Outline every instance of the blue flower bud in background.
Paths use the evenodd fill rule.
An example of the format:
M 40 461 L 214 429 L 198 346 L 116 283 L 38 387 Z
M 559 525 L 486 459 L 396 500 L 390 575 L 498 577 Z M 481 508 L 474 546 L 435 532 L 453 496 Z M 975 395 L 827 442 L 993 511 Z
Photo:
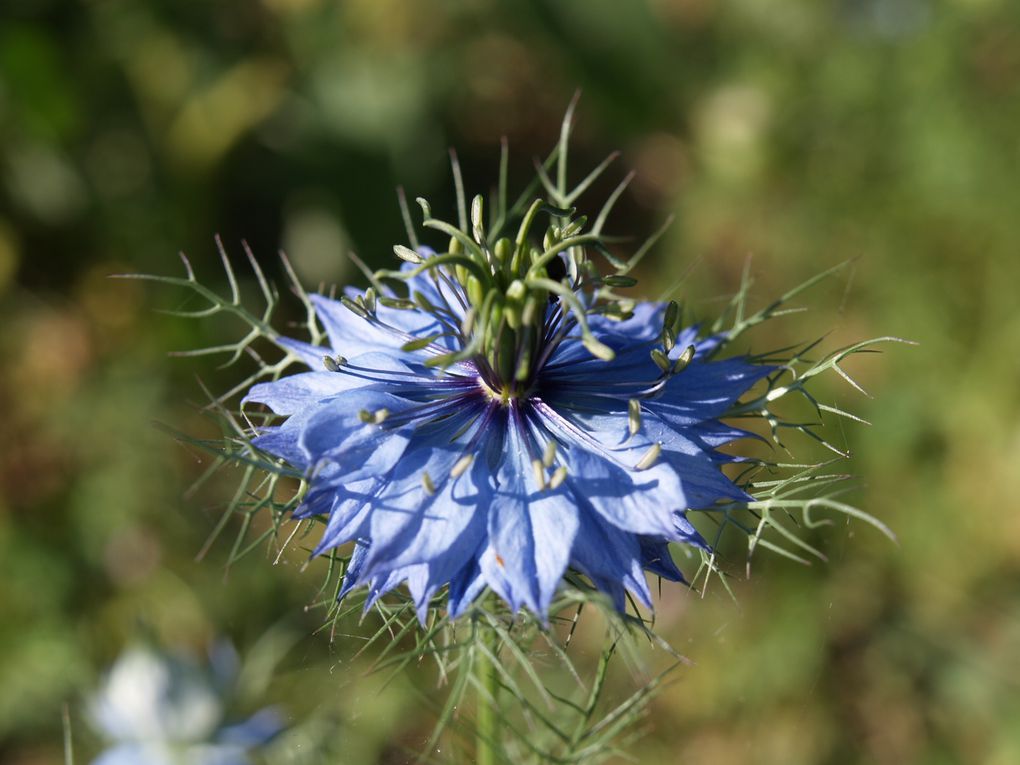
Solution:
M 238 656 L 227 643 L 218 643 L 211 652 L 208 663 L 201 663 L 192 655 L 168 652 L 148 643 L 126 649 L 110 669 L 100 689 L 91 699 L 91 716 L 93 727 L 110 745 L 92 764 L 97 765 L 247 765 L 249 752 L 263 746 L 282 730 L 282 722 L 276 710 L 267 708 L 241 721 L 234 721 L 230 714 L 231 698 L 239 671 Z

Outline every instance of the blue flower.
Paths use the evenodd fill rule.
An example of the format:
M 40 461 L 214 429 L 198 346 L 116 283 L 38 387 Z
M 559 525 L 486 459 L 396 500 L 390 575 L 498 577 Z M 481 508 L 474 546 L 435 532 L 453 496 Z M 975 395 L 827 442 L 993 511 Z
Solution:
M 171 655 L 148 645 L 131 648 L 121 655 L 108 674 L 100 691 L 92 700 L 92 719 L 95 727 L 112 745 L 93 761 L 93 765 L 173 765 L 182 761 L 199 765 L 245 765 L 250 762 L 248 752 L 262 746 L 283 729 L 278 712 L 271 708 L 263 709 L 240 723 L 226 724 L 228 698 L 235 684 L 239 670 L 236 655 L 228 644 L 220 643 L 215 646 L 209 666 L 201 666 L 189 656 Z
M 706 542 L 686 517 L 689 509 L 711 509 L 719 500 L 746 501 L 750 497 L 723 474 L 721 464 L 735 460 L 717 448 L 747 434 L 720 421 L 741 395 L 773 369 L 741 358 L 713 360 L 723 339 L 699 336 L 696 326 L 683 328 L 676 303 L 638 303 L 618 297 L 612 289 L 635 283 L 622 272 L 602 278 L 584 252 L 596 237 L 580 233 L 584 221 L 569 222 L 558 209 L 540 248 L 528 243 L 528 230 L 542 206 L 538 201 L 525 216 L 516 240 L 500 239 L 490 246 L 480 225 L 480 201 L 475 200 L 473 236 L 426 216 L 426 225 L 451 234 L 450 252 L 396 247 L 403 269 L 377 273 L 368 291 L 347 290 L 339 300 L 313 294 L 310 301 L 328 337 L 329 349 L 285 338 L 275 340 L 313 370 L 253 386 L 244 401 L 266 405 L 286 422 L 261 430 L 253 445 L 304 472 L 310 486 L 296 517 L 326 516 L 325 530 L 314 554 L 355 542 L 340 597 L 361 585 L 369 589 L 366 607 L 405 582 L 423 622 L 431 600 L 445 588 L 450 616 L 459 616 L 488 587 L 516 611 L 525 607 L 543 620 L 567 569 L 579 572 L 623 609 L 626 591 L 651 608 L 646 572 L 674 581 L 684 581 L 668 550 L 671 542 L 707 549 Z

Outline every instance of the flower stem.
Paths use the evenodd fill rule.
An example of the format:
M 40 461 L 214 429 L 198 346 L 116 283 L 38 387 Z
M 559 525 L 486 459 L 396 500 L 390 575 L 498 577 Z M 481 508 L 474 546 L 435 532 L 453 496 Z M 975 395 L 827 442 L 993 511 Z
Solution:
M 498 636 L 495 629 L 481 621 L 478 626 L 480 631 L 479 639 L 488 652 L 479 652 L 474 668 L 478 682 L 478 690 L 476 696 L 476 765 L 498 765 L 500 760 L 498 756 L 498 729 L 497 702 L 499 685 L 496 668 L 489 656 L 495 657 L 498 646 Z

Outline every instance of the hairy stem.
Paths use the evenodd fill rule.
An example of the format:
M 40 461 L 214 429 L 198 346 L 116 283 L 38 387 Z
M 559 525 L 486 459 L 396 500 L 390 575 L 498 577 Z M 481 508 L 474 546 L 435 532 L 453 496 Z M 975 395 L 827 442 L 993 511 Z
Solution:
M 498 649 L 499 639 L 495 629 L 480 621 L 477 626 L 480 632 L 478 637 L 485 650 L 479 651 L 473 668 L 478 681 L 476 699 L 477 708 L 476 713 L 477 724 L 476 737 L 476 765 L 495 765 L 499 764 L 498 749 L 499 727 L 497 697 L 499 689 L 497 670 L 493 663 Z

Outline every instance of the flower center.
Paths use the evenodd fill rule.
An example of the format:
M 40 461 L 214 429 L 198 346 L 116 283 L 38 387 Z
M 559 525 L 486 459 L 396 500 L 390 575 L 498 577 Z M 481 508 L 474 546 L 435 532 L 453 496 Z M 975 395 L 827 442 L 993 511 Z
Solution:
M 480 374 L 477 379 L 478 384 L 484 396 L 490 401 L 505 407 L 510 405 L 511 401 L 526 397 L 526 392 L 522 392 L 518 387 L 512 384 L 498 384 L 494 387 L 489 385 Z

